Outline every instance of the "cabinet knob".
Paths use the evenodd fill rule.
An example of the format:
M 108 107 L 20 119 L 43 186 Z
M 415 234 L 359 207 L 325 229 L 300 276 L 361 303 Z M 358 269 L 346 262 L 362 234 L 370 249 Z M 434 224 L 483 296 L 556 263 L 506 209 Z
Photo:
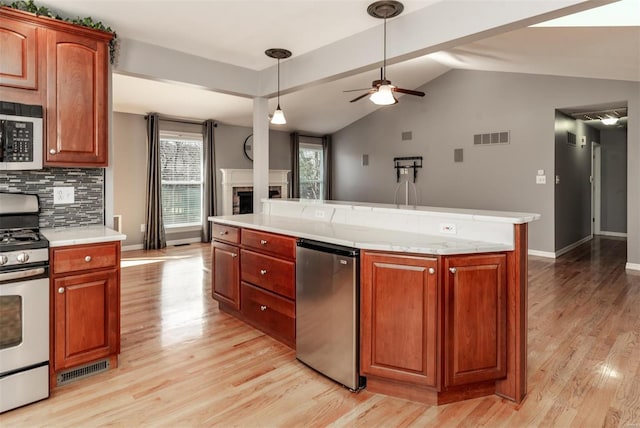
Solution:
M 433 275 L 435 273 L 435 269 L 433 268 L 429 268 L 428 271 L 429 274 Z
M 86 257 L 85 255 L 84 261 L 86 262 L 90 262 L 92 259 L 93 258 L 89 255 L 87 255 Z
M 266 240 L 260 240 L 260 244 L 263 245 L 265 245 L 269 242 Z
M 50 149 L 49 152 L 51 155 L 55 155 L 56 154 L 56 150 L 54 149 Z
M 457 270 L 455 267 L 451 267 L 450 269 L 449 267 L 449 271 L 453 274 L 454 274 L 458 271 Z
M 238 257 L 238 254 L 237 253 L 233 253 L 231 254 L 232 258 L 234 258 Z
M 265 311 L 267 308 L 267 306 L 265 305 L 261 305 L 260 308 L 261 311 Z
M 57 290 L 59 294 L 63 294 L 65 292 L 65 288 L 63 287 L 59 287 L 58 290 Z
M 228 231 L 221 231 L 218 233 L 222 236 L 226 235 L 227 233 L 228 235 Z
M 267 270 L 265 269 L 261 269 L 260 272 L 261 275 L 265 275 L 267 272 Z

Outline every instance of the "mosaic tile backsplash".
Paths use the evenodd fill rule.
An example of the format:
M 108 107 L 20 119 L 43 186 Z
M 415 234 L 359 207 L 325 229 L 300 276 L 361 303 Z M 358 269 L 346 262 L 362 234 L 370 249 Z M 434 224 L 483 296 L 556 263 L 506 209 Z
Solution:
M 104 224 L 104 168 L 46 168 L 42 170 L 20 171 L 0 171 L 0 191 L 35 193 L 39 195 L 41 208 L 40 223 L 41 228 L 76 226 L 98 224 Z M 74 187 L 74 204 L 53 204 L 53 187 Z

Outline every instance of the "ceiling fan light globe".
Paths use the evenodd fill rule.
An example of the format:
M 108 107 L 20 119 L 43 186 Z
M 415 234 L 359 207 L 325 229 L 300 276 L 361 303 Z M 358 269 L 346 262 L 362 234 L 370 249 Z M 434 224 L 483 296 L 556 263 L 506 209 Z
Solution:
M 391 105 L 397 103 L 397 101 L 393 95 L 392 91 L 392 87 L 389 85 L 381 85 L 376 92 L 373 93 L 369 98 L 374 104 L 379 105 Z
M 604 125 L 614 125 L 618 122 L 618 118 L 610 117 L 606 117 L 608 118 L 602 118 L 601 121 Z
M 271 123 L 274 124 L 280 125 L 281 124 L 286 124 L 286 121 L 285 116 L 283 111 L 282 111 L 279 106 L 274 112 L 274 113 L 271 119 Z

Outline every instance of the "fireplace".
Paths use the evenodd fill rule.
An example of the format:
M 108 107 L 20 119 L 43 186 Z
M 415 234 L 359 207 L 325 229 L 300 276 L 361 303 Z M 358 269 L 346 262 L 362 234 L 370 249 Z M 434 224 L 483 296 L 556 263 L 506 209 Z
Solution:
M 222 215 L 253 213 L 253 170 L 247 169 L 221 169 L 222 175 Z M 288 193 L 288 170 L 269 170 L 269 198 L 278 198 L 287 197 Z

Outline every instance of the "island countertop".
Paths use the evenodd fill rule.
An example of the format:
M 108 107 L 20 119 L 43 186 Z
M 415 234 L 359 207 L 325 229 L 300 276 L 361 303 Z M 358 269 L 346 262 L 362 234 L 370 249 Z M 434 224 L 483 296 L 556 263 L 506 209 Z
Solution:
M 108 242 L 115 241 L 123 241 L 127 236 L 103 225 L 92 225 L 90 226 L 66 227 L 41 229 L 42 234 L 49 240 L 49 246 L 54 247 Z
M 513 224 L 520 224 L 539 219 L 539 214 L 494 212 L 454 209 L 450 211 L 425 207 L 401 207 L 379 204 L 369 205 L 330 201 L 326 203 L 297 200 L 263 200 L 264 213 L 209 217 L 210 221 L 233 226 L 242 227 L 363 249 L 387 251 L 444 255 L 510 251 L 514 249 L 513 236 Z

